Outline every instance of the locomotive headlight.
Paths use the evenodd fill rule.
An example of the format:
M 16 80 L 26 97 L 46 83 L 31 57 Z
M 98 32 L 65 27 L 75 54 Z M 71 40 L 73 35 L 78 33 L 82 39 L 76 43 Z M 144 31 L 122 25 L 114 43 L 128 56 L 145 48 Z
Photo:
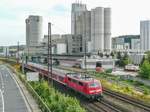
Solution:
M 101 92 L 101 89 L 97 89 L 99 90 L 96 90 L 96 92 Z

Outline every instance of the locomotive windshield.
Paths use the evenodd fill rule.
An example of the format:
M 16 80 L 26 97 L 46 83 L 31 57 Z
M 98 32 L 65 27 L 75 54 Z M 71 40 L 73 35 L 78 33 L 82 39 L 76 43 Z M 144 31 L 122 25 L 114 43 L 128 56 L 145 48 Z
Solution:
M 88 86 L 91 88 L 96 87 L 100 87 L 100 83 L 92 83 Z

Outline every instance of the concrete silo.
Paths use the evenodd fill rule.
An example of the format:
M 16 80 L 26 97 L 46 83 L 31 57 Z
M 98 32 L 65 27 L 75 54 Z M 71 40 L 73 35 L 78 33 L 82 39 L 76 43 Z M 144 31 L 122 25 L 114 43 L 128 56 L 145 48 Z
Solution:
M 109 51 L 111 50 L 111 8 L 104 8 L 104 50 Z
M 81 15 L 82 21 L 82 50 L 83 48 L 82 52 L 85 52 L 85 41 L 86 43 L 86 51 L 88 51 L 88 41 L 91 41 L 91 12 L 89 11 L 83 11 Z
M 26 43 L 27 47 L 35 47 L 39 45 L 41 41 L 43 35 L 42 34 L 42 23 L 43 21 L 41 16 L 29 16 L 26 20 Z
M 77 3 L 73 3 L 72 5 L 71 20 L 71 34 L 80 35 L 82 32 L 82 25 L 81 16 L 82 12 L 87 10 L 86 5 L 84 4 Z
M 96 7 L 98 8 L 92 9 L 91 14 L 91 36 L 92 48 L 93 46 L 92 51 L 95 52 L 96 52 L 100 50 L 101 51 L 103 51 L 104 47 L 104 8 L 100 7 Z

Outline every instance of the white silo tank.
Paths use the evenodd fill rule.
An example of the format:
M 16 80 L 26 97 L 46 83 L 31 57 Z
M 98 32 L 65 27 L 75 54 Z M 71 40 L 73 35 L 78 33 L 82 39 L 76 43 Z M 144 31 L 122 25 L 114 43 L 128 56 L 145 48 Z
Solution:
M 104 8 L 104 49 L 108 51 L 112 50 L 111 49 L 111 8 Z
M 95 12 L 93 8 L 91 11 L 91 51 L 94 51 L 95 49 L 95 43 L 94 45 L 95 41 Z
M 94 48 L 94 50 L 93 48 L 94 52 L 97 52 L 99 50 L 103 51 L 104 47 L 104 8 L 100 7 L 96 7 L 98 8 L 93 9 L 91 13 L 91 29 L 92 27 L 91 34 L 91 39 L 93 39 L 92 42 L 92 44 Z
M 34 46 L 32 47 L 37 46 L 40 44 L 42 37 L 42 21 L 43 21 L 41 16 L 29 16 L 29 38 L 30 42 L 29 42 L 31 47 Z

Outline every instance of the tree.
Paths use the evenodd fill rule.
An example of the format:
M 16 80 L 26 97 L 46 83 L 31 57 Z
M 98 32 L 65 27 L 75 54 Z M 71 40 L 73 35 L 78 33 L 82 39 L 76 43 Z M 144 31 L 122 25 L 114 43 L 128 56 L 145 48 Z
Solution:
M 102 58 L 103 57 L 103 53 L 98 53 L 98 55 Z
M 110 52 L 112 53 L 109 55 L 113 56 L 111 57 L 114 58 L 115 54 L 114 52 Z
M 140 76 L 143 78 L 149 78 L 150 80 L 150 64 L 148 60 L 145 60 L 141 67 L 140 68 Z
M 141 63 L 140 61 L 140 65 L 141 67 L 146 59 L 144 58 L 146 57 L 143 57 Z
M 146 54 L 146 58 L 150 64 L 150 51 L 147 51 Z
M 131 59 L 129 57 L 127 53 L 125 53 L 122 57 L 121 54 L 122 53 L 118 52 L 117 57 L 119 59 L 116 64 L 120 66 L 120 67 L 124 67 L 126 65 L 131 63 Z
M 117 55 L 117 59 L 121 59 L 122 58 L 121 53 L 122 52 L 118 52 Z
M 105 55 L 108 59 L 109 58 L 109 54 L 106 53 Z

